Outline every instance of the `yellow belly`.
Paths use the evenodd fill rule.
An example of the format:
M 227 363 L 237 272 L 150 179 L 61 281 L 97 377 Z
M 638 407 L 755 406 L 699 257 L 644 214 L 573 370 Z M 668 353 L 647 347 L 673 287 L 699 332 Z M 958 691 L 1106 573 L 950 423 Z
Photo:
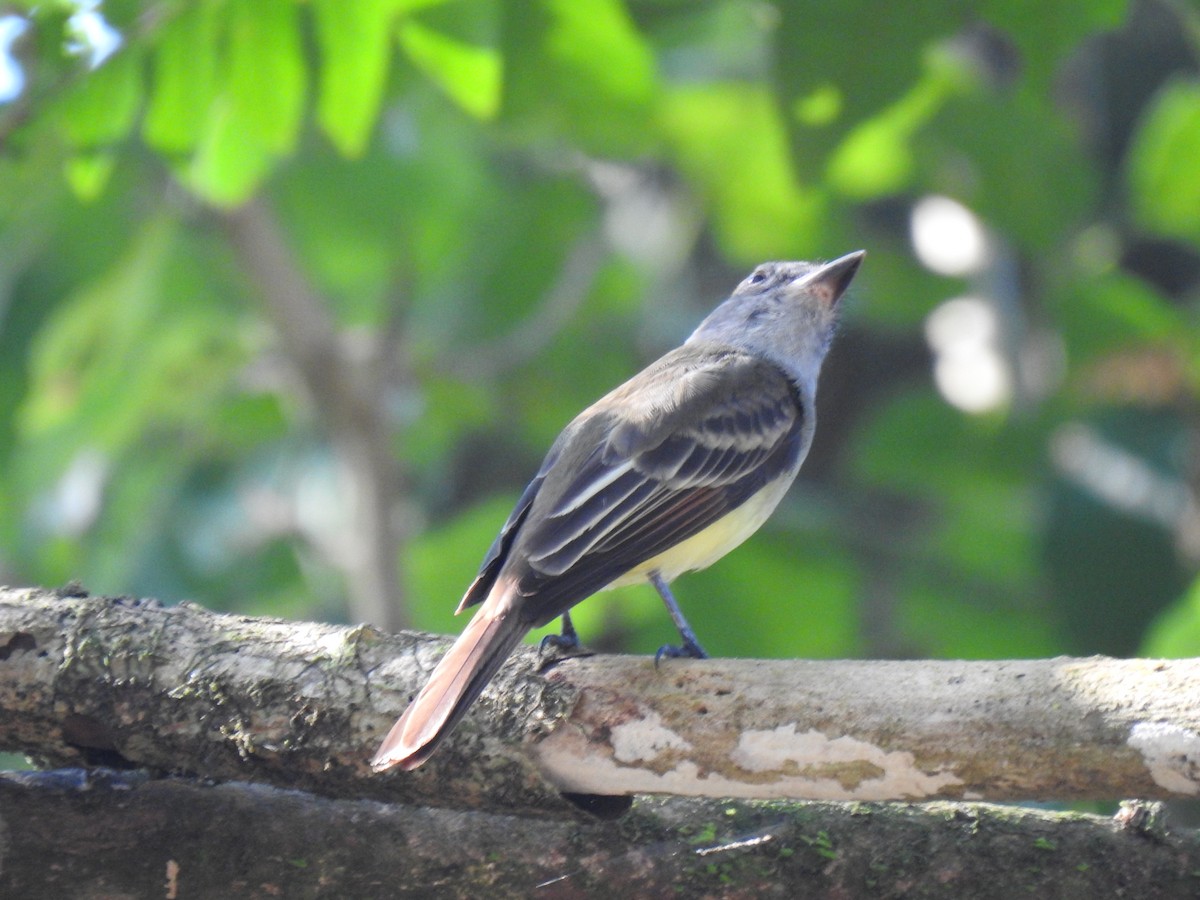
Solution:
M 740 506 L 707 528 L 658 555 L 642 563 L 609 584 L 604 589 L 645 582 L 651 572 L 657 571 L 665 581 L 670 582 L 680 574 L 706 568 L 750 537 L 772 513 L 794 479 L 784 476 L 764 488 Z

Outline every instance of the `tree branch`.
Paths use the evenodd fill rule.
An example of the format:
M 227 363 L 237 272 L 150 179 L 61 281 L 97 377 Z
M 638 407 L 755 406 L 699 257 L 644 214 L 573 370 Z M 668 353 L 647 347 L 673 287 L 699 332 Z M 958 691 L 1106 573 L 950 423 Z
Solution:
M 671 660 L 656 669 L 651 659 L 612 656 L 565 660 L 541 670 L 534 650 L 520 652 L 432 762 L 415 773 L 371 776 L 365 760 L 445 648 L 443 638 L 215 614 L 187 604 L 169 609 L 145 602 L 0 589 L 0 749 L 28 752 L 47 764 L 142 766 L 229 780 L 255 780 L 332 795 L 518 811 L 563 811 L 561 792 L 607 795 L 667 793 L 705 796 L 851 800 L 1163 798 L 1197 796 L 1200 780 L 1200 662 L 1092 659 L 975 662 Z
M 384 412 L 388 406 L 379 396 L 388 387 L 378 377 L 393 370 L 387 360 L 375 365 L 358 363 L 347 354 L 326 304 L 309 283 L 267 205 L 258 199 L 222 216 L 221 221 L 243 265 L 263 299 L 264 308 L 341 462 L 349 487 L 347 499 L 355 525 L 351 539 L 339 544 L 333 561 L 344 569 L 354 615 L 386 629 L 398 629 L 408 622 L 397 565 L 397 549 L 407 543 L 407 517 L 403 516 L 404 478 L 391 446 L 392 427 Z M 380 352 L 394 351 L 399 333 L 393 326 L 379 342 Z
M 1169 832 L 1157 805 L 1130 805 L 1115 819 L 968 803 L 882 804 L 639 798 L 634 804 L 560 795 L 560 790 L 708 792 L 719 795 L 1060 797 L 1195 794 L 1196 661 L 1059 660 L 993 663 L 898 663 L 717 660 L 663 663 L 625 657 L 571 659 L 539 673 L 536 651 L 521 652 L 439 754 L 418 772 L 372 777 L 364 761 L 446 644 L 440 637 L 213 614 L 194 606 L 0 588 L 0 749 L 27 751 L 44 763 L 92 768 L 0 775 L 0 895 L 25 896 L 481 896 L 658 896 L 682 886 L 689 895 L 745 896 L 764 889 L 790 896 L 904 895 L 920 884 L 928 897 L 1009 897 L 1015 884 L 1031 895 L 1092 898 L 1117 885 L 1138 896 L 1194 897 L 1200 868 L 1200 837 L 1193 831 Z M 619 823 L 582 815 L 575 803 L 596 812 L 623 816 Z
M 576 241 L 570 249 L 556 280 L 535 310 L 506 333 L 444 358 L 440 364 L 440 369 L 467 381 L 476 382 L 491 378 L 525 364 L 545 348 L 571 320 L 588 295 L 604 262 L 607 247 L 601 235 L 588 234 Z
M 1164 900 L 1195 897 L 1200 848 L 1194 832 L 1168 832 L 1155 805 L 1128 808 L 1117 818 L 978 804 L 723 803 L 688 799 L 643 799 L 619 822 L 567 817 L 533 818 L 333 799 L 246 783 L 211 784 L 182 778 L 152 779 L 142 773 L 62 771 L 0 775 L 0 895 L 16 897 L 422 897 L 722 897 L 771 896 L 856 898 L 906 896 L 988 899 L 1017 895 L 1087 900 L 1116 893 Z

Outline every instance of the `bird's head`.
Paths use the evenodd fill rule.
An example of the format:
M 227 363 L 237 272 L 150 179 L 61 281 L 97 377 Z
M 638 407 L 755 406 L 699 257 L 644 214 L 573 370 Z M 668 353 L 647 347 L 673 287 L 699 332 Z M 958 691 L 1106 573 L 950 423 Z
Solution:
M 765 356 L 786 370 L 799 382 L 814 384 L 836 328 L 839 302 L 865 256 L 865 251 L 856 251 L 828 263 L 798 262 L 768 262 L 760 265 L 738 285 L 730 297 L 714 310 L 691 335 L 689 342 L 704 341 L 724 344 Z

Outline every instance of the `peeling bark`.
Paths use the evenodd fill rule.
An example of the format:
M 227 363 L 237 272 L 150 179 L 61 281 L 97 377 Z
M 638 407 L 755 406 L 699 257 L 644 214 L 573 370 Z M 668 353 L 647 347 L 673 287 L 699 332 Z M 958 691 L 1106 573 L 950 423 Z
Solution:
M 592 793 L 638 792 L 709 796 L 843 800 L 989 799 L 996 800 L 1198 796 L 1200 779 L 1200 660 L 1117 660 L 1105 658 L 1004 661 L 869 661 L 739 660 L 712 666 L 706 661 L 681 661 L 659 672 L 648 662 L 609 657 L 550 674 L 568 681 L 581 698 L 567 718 L 533 749 L 544 774 L 565 790 Z
M 669 660 L 656 669 L 650 659 L 613 656 L 571 659 L 540 667 L 535 650 L 520 651 L 434 760 L 416 772 L 371 776 L 365 761 L 446 646 L 444 639 L 426 635 L 213 614 L 190 604 L 166 609 L 150 602 L 0 589 L 0 750 L 25 752 L 49 766 L 114 765 L 263 782 L 333 795 L 522 812 L 563 813 L 562 793 L 610 795 L 649 793 L 828 800 L 1027 799 L 1052 800 L 1195 797 L 1200 781 L 1200 662 L 1093 659 L 968 662 Z
M 441 752 L 417 773 L 373 777 L 365 759 L 446 646 L 442 637 L 214 614 L 199 608 L 64 592 L 0 589 L 0 749 L 25 752 L 58 771 L 0 774 L 0 896 L 546 896 L 753 896 L 1095 897 L 1117 887 L 1136 896 L 1191 897 L 1200 893 L 1200 837 L 1192 830 L 1168 831 L 1157 805 L 1130 806 L 1116 819 L 962 803 L 805 803 L 640 797 L 635 801 L 560 793 L 708 792 L 717 796 L 982 796 L 1038 798 L 1195 795 L 1200 671 L 1196 661 L 1057 660 L 979 663 L 693 661 L 606 657 L 570 659 L 540 669 L 536 651 L 520 652 Z

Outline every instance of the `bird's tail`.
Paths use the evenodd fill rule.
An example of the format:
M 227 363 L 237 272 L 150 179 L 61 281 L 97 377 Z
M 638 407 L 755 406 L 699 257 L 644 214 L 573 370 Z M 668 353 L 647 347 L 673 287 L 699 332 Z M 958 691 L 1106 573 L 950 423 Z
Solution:
M 493 589 L 492 593 L 436 667 L 428 682 L 391 729 L 370 764 L 376 773 L 397 766 L 409 771 L 423 764 L 461 719 L 531 626 L 512 610 L 510 592 Z

